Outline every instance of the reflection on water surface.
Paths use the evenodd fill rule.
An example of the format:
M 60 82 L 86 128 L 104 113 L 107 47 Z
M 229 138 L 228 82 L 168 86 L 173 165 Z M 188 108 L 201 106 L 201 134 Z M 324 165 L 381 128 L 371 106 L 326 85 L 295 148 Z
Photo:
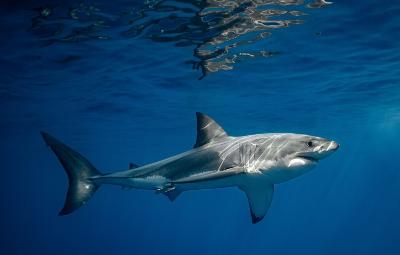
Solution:
M 204 76 L 211 72 L 233 69 L 234 65 L 241 61 L 258 57 L 272 57 L 280 52 L 268 49 L 268 42 L 263 42 L 277 29 L 303 24 L 310 9 L 324 7 L 331 3 L 323 0 L 310 2 L 299 0 L 198 0 L 194 1 L 182 0 L 150 0 L 130 7 L 125 4 L 120 7 L 101 4 L 82 2 L 72 6 L 50 5 L 37 8 L 37 16 L 32 19 L 31 31 L 44 41 L 45 45 L 57 43 L 75 43 L 90 40 L 107 40 L 115 38 L 129 39 L 136 38 L 145 38 L 157 42 L 173 42 L 177 47 L 194 46 L 195 61 L 188 61 L 194 68 L 201 69 Z

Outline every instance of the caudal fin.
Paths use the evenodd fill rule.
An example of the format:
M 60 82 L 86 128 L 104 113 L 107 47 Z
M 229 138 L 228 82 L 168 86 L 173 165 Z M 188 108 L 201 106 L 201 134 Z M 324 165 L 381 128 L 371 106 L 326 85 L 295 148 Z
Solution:
M 71 213 L 79 208 L 88 201 L 98 188 L 99 186 L 92 181 L 91 182 L 91 177 L 98 176 L 102 174 L 84 157 L 45 132 L 41 132 L 41 134 L 46 143 L 54 152 L 67 173 L 69 182 L 69 186 L 64 206 L 58 215 L 66 215 Z

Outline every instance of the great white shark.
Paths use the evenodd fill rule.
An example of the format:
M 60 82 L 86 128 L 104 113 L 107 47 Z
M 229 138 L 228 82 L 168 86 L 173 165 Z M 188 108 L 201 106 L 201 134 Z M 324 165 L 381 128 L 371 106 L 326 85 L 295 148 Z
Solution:
M 184 191 L 192 190 L 231 187 L 237 187 L 246 193 L 248 200 L 253 224 L 263 219 L 269 208 L 271 203 L 275 185 L 305 174 L 315 167 L 320 160 L 331 154 L 339 148 L 339 144 L 334 141 L 314 136 L 288 133 L 273 133 L 259 134 L 236 137 L 228 135 L 218 123 L 208 116 L 197 112 L 197 138 L 193 149 L 160 161 L 142 166 L 131 164 L 128 170 L 121 171 L 108 174 L 103 174 L 96 168 L 83 156 L 45 132 L 41 133 L 46 143 L 54 152 L 66 171 L 69 181 L 69 186 L 64 206 L 59 214 L 66 215 L 71 213 L 86 203 L 100 186 L 104 184 L 109 184 L 142 189 L 154 190 L 159 194 L 165 194 L 172 202 Z

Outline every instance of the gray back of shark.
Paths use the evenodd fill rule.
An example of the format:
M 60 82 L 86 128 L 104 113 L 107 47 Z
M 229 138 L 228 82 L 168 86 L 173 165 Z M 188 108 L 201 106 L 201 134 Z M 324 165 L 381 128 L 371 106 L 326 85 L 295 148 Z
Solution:
M 313 169 L 319 161 L 329 155 L 339 147 L 337 143 L 323 138 L 306 135 L 283 133 L 260 134 L 238 137 L 229 136 L 213 119 L 201 113 L 196 113 L 197 119 L 197 138 L 193 149 L 169 158 L 143 166 L 130 165 L 130 169 L 109 174 L 102 174 L 96 169 L 82 156 L 46 133 L 42 133 L 45 140 L 59 158 L 69 177 L 70 186 L 64 207 L 60 214 L 68 214 L 77 209 L 87 201 L 101 184 L 111 184 L 134 188 L 156 190 L 157 193 L 164 194 L 173 202 L 183 191 L 201 189 L 210 189 L 237 186 L 246 193 L 249 203 L 253 223 L 259 222 L 265 215 L 270 206 L 274 189 L 274 185 L 291 179 L 301 175 Z

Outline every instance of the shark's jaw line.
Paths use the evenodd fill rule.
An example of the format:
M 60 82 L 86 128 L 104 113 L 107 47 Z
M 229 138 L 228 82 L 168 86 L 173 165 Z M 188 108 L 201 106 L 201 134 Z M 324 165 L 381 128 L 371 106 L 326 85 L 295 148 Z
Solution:
M 311 156 L 297 156 L 300 158 L 304 158 L 302 159 L 308 160 L 312 162 L 318 163 L 319 161 L 320 160 Z
M 100 186 L 106 184 L 117 185 L 130 188 L 155 190 L 157 194 L 165 194 L 172 202 L 185 190 L 219 188 L 236 186 L 246 193 L 249 202 L 252 222 L 257 223 L 265 216 L 271 203 L 274 189 L 274 185 L 294 178 L 304 174 L 312 169 L 323 158 L 329 155 L 339 147 L 337 143 L 322 138 L 305 135 L 286 133 L 272 133 L 251 135 L 239 137 L 229 136 L 219 124 L 207 115 L 197 112 L 197 138 L 193 149 L 163 160 L 143 166 L 138 166 L 133 163 L 129 164 L 129 169 L 104 175 L 85 158 L 47 133 L 41 132 L 46 143 L 54 152 L 63 165 L 69 179 L 69 187 L 65 204 L 59 215 L 70 214 L 86 203 Z

